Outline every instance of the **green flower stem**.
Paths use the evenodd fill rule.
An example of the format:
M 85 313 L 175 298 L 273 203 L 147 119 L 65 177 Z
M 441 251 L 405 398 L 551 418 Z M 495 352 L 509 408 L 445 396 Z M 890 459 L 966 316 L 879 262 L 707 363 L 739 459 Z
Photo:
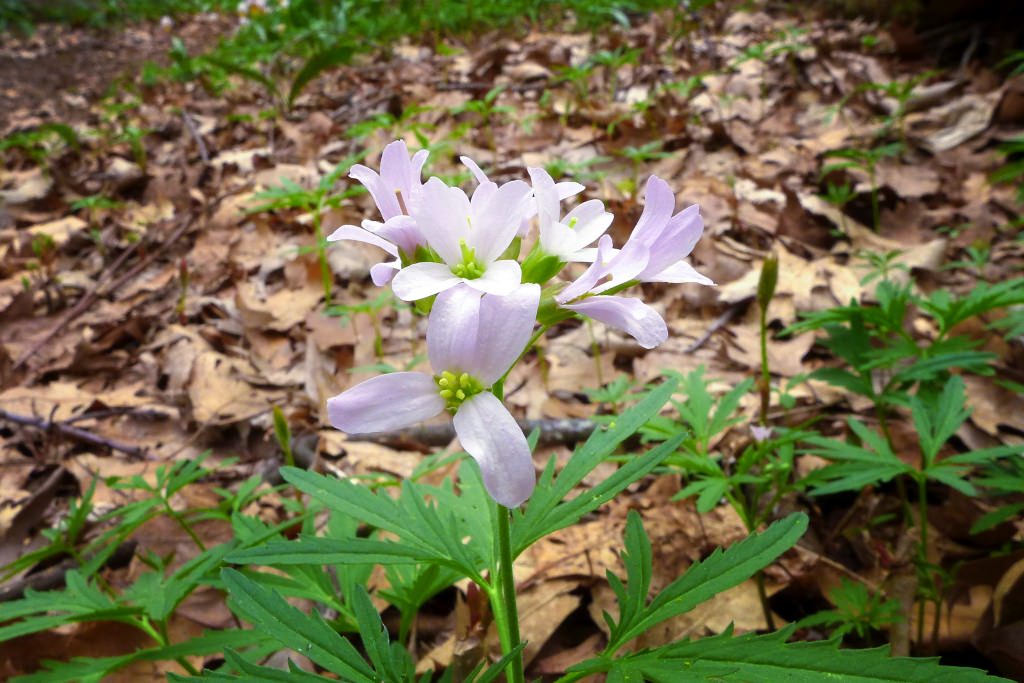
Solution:
M 167 633 L 166 622 L 159 622 L 159 630 L 154 626 L 148 617 L 144 616 L 129 620 L 131 624 L 148 635 L 161 647 L 166 647 L 171 643 Z M 199 676 L 200 672 L 193 666 L 188 661 L 184 656 L 173 659 L 180 665 L 192 676 Z
M 762 382 L 759 421 L 762 426 L 766 425 L 770 401 L 770 396 L 771 378 L 767 347 L 767 323 L 766 308 L 762 308 L 760 314 L 760 346 Z
M 513 573 L 513 561 L 510 538 L 510 509 L 496 503 L 496 513 L 498 553 L 497 584 L 492 594 L 492 603 L 501 641 L 503 654 L 507 654 L 520 645 L 521 640 L 520 636 L 515 584 Z M 506 673 L 507 683 L 525 683 L 523 656 L 521 652 L 511 660 Z
M 927 489 L 927 477 L 920 474 L 917 478 L 918 489 L 919 523 L 920 532 L 918 550 L 919 576 L 927 580 L 927 585 L 931 583 L 931 579 L 929 575 L 927 546 L 928 538 Z M 918 646 L 922 652 L 926 652 L 924 636 L 925 598 L 919 584 L 918 591 L 918 611 L 917 616 L 918 638 Z M 938 609 L 935 614 L 939 614 Z
M 316 239 L 321 275 L 322 285 L 324 292 L 325 302 L 325 306 L 330 306 L 332 302 L 332 292 L 333 278 L 327 257 L 327 252 L 326 247 L 327 243 L 323 235 L 321 224 L 321 215 L 324 207 L 322 203 L 318 203 L 313 213 L 313 222 L 315 241 Z

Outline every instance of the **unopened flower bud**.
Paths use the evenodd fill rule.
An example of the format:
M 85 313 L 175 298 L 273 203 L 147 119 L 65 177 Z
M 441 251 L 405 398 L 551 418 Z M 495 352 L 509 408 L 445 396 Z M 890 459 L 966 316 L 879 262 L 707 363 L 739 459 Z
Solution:
M 757 302 L 762 311 L 767 309 L 774 295 L 778 280 L 778 258 L 773 254 L 765 259 L 763 263 L 757 290 Z

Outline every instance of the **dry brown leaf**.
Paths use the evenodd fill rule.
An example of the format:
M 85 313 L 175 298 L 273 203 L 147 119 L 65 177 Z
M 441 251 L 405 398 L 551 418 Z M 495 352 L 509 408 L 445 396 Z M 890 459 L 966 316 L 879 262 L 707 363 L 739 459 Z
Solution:
M 941 106 L 922 112 L 908 115 L 906 120 L 907 137 L 920 141 L 932 154 L 952 149 L 966 142 L 987 130 L 992 120 L 995 109 L 1002 95 L 1002 90 L 997 90 L 983 95 L 975 94 L 968 94 Z
M 785 339 L 770 338 L 768 344 L 768 356 L 771 373 L 790 377 L 807 372 L 808 368 L 803 363 L 803 358 L 814 344 L 815 338 L 814 333 L 807 333 Z M 761 364 L 759 327 L 755 324 L 730 326 L 729 330 L 733 334 L 732 344 L 726 346 L 727 353 L 731 359 L 750 368 L 759 368 Z
M 221 424 L 248 419 L 259 413 L 269 410 L 273 399 L 265 392 L 255 393 L 251 384 L 239 378 L 244 373 L 253 376 L 255 372 L 247 368 L 239 361 L 212 350 L 201 350 L 195 357 L 187 391 L 190 401 L 193 419 L 204 424 L 214 423 Z

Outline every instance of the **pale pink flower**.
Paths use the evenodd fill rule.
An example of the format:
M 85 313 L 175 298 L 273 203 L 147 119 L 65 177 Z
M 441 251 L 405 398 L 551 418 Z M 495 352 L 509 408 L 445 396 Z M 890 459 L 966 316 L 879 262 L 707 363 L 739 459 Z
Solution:
M 666 181 L 651 175 L 646 186 L 644 209 L 628 240 L 621 250 L 613 249 L 610 253 L 615 261 L 612 277 L 598 288 L 597 293 L 616 287 L 633 280 L 644 282 L 693 283 L 705 285 L 714 285 L 713 281 L 698 272 L 682 259 L 690 255 L 703 233 L 704 226 L 698 205 L 691 205 L 678 214 L 673 214 L 675 203 L 674 195 Z M 597 256 L 595 250 L 584 250 L 587 261 Z
M 327 237 L 327 241 L 357 241 L 377 246 L 392 256 L 393 260 L 375 264 L 369 269 L 374 285 L 381 286 L 388 284 L 402 267 L 403 255 L 407 260 L 412 258 L 418 246 L 424 245 L 424 241 L 412 217 L 399 214 L 382 223 L 376 221 L 364 220 L 361 227 L 350 225 L 344 225 L 338 228 Z
M 752 424 L 750 427 L 751 433 L 754 440 L 759 443 L 766 441 L 772 438 L 773 430 L 772 426 L 762 425 L 758 425 Z
M 605 295 L 596 293 L 608 289 L 600 283 L 606 279 L 616 280 L 616 257 L 612 249 L 610 236 L 604 235 L 600 239 L 595 260 L 579 278 L 555 296 L 556 302 L 563 307 L 582 314 L 628 333 L 644 348 L 654 348 L 666 340 L 668 332 L 666 323 L 655 310 L 638 299 L 613 295 Z M 626 277 L 623 282 L 630 281 L 631 277 Z
M 690 254 L 703 232 L 703 223 L 698 206 L 694 205 L 674 215 L 675 198 L 667 183 L 654 175 L 648 181 L 645 192 L 645 207 L 630 237 L 621 250 L 614 249 L 609 235 L 601 236 L 597 250 L 587 250 L 594 263 L 583 274 L 554 298 L 558 304 L 627 332 L 646 348 L 653 348 L 667 339 L 667 325 L 656 311 L 637 299 L 601 294 L 611 289 L 625 286 L 632 282 L 658 282 L 715 284 L 681 259 Z
M 430 178 L 417 194 L 410 208 L 411 215 L 427 245 L 439 256 L 442 262 L 425 261 L 408 265 L 396 274 L 392 284 L 395 295 L 404 301 L 414 301 L 436 294 L 461 283 L 485 293 L 503 295 L 512 292 L 521 283 L 521 269 L 518 261 L 500 258 L 514 238 L 527 207 L 531 189 L 525 182 L 517 180 L 501 185 L 481 184 L 470 200 L 461 189 L 448 186 L 438 178 Z
M 485 295 L 467 286 L 457 286 L 439 293 L 428 320 L 427 340 L 428 354 L 435 375 L 419 372 L 401 372 L 376 376 L 327 401 L 330 424 L 343 431 L 358 434 L 400 429 L 448 410 L 452 413 L 455 430 L 465 451 L 478 462 L 487 491 L 500 504 L 514 508 L 528 499 L 536 483 L 530 450 L 522 430 L 500 400 L 489 390 L 519 358 L 532 334 L 541 289 L 535 284 L 524 284 L 504 296 Z
M 572 209 L 567 215 L 561 218 L 561 200 L 582 190 L 582 184 L 556 183 L 545 170 L 538 168 L 527 168 L 532 181 L 537 211 L 540 246 L 545 253 L 556 257 L 563 262 L 591 260 L 582 255 L 581 250 L 590 245 L 606 232 L 613 219 L 612 214 L 605 211 L 603 203 L 598 200 L 589 200 Z M 560 191 L 560 185 L 569 190 L 581 189 L 568 194 Z
M 485 193 L 493 191 L 497 186 L 482 170 L 476 162 L 467 156 L 461 156 L 460 160 L 471 172 L 478 184 L 477 193 L 483 189 Z M 561 181 L 554 184 L 554 190 L 559 202 L 570 197 L 577 195 L 585 189 L 585 185 L 572 181 Z M 522 219 L 518 233 L 518 237 L 525 237 L 528 233 L 531 219 L 538 214 L 539 207 L 535 202 L 528 205 Z
M 387 145 L 382 154 L 379 173 L 362 164 L 356 164 L 350 169 L 349 176 L 363 184 L 372 196 L 385 221 L 393 217 L 407 213 L 414 194 L 422 185 L 421 176 L 423 166 L 429 154 L 427 150 L 422 150 L 410 157 L 405 141 L 399 140 Z

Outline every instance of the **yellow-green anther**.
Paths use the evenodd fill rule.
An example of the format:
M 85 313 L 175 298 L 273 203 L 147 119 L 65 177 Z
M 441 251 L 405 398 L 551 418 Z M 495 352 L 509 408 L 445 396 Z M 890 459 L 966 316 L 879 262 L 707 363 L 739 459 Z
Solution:
M 574 217 L 569 220 L 568 226 L 570 229 L 574 229 L 579 220 L 578 217 Z
M 439 395 L 444 399 L 446 408 L 450 413 L 454 414 L 464 401 L 485 390 L 480 381 L 467 373 L 456 374 L 450 371 L 444 371 L 434 379 L 439 388 Z
M 463 261 L 451 267 L 451 270 L 454 275 L 467 279 L 476 279 L 482 276 L 486 270 L 485 265 L 478 260 L 473 249 L 468 246 L 464 240 L 460 240 L 460 249 Z

